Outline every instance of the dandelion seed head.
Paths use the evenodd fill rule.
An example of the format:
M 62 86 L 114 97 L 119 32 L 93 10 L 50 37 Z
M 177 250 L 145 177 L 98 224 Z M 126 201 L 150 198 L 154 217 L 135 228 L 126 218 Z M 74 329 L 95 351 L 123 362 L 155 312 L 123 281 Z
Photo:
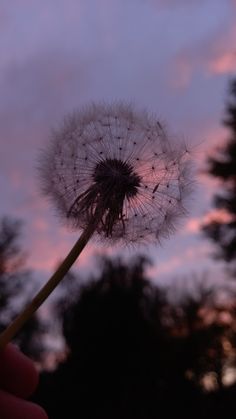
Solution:
M 91 223 L 99 208 L 102 215 L 97 227 L 96 233 L 101 238 L 128 244 L 159 241 L 175 230 L 176 220 L 186 213 L 185 204 L 190 192 L 191 180 L 189 154 L 184 147 L 174 145 L 170 143 L 167 132 L 160 122 L 146 112 L 139 112 L 129 105 L 120 103 L 112 105 L 93 104 L 87 108 L 74 113 L 65 119 L 64 123 L 58 130 L 53 132 L 49 146 L 42 152 L 39 165 L 42 190 L 50 198 L 56 206 L 62 219 L 75 229 L 84 229 Z

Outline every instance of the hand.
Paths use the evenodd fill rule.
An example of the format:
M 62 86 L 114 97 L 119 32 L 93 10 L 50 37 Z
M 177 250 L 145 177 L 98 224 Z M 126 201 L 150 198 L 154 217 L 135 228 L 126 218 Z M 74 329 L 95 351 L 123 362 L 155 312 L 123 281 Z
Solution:
M 8 344 L 4 350 L 0 354 L 0 419 L 47 419 L 47 415 L 41 407 L 25 399 L 31 394 L 32 394 L 36 387 L 38 382 L 38 374 L 32 361 L 23 354 L 11 344 Z

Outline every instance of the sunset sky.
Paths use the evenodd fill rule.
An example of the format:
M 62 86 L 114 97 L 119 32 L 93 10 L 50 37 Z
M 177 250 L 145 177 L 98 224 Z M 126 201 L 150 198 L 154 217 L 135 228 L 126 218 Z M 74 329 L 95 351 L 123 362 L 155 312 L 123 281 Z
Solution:
M 11 215 L 25 221 L 23 246 L 28 253 L 28 265 L 34 269 L 39 277 L 45 279 L 59 261 L 69 250 L 78 234 L 67 231 L 55 216 L 54 211 L 39 191 L 36 173 L 37 160 L 40 148 L 47 142 L 52 128 L 56 127 L 66 114 L 92 101 L 106 101 L 123 100 L 154 113 L 167 124 L 169 130 L 176 139 L 186 141 L 192 150 L 200 173 L 206 157 L 217 144 L 223 144 L 228 135 L 221 125 L 227 93 L 228 80 L 236 73 L 236 0 L 18 0 L 0 0 L 0 137 L 1 145 L 0 188 L 1 194 L 0 215 Z M 212 194 L 217 187 L 216 183 L 205 176 L 199 174 L 195 193 L 190 203 L 189 216 L 175 235 L 163 243 L 162 248 L 152 247 L 147 251 L 155 263 L 151 274 L 156 278 L 173 277 L 180 274 L 208 268 L 216 269 L 208 255 L 212 250 L 209 242 L 199 234 L 199 227 L 202 220 L 216 215 L 210 212 Z M 86 270 L 92 263 L 94 253 L 112 250 L 92 244 L 84 252 L 80 262 L 81 269 Z M 145 248 L 136 250 L 143 253 Z

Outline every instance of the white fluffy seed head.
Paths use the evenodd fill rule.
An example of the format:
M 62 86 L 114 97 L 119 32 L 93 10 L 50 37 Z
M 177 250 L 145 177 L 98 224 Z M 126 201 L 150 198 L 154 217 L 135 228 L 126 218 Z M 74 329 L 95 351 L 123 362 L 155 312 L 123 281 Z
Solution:
M 43 192 L 52 199 L 58 210 L 61 217 L 72 227 L 78 229 L 84 229 L 92 220 L 96 212 L 100 208 L 103 215 L 95 233 L 102 238 L 128 244 L 159 241 L 175 230 L 176 220 L 186 213 L 185 202 L 189 195 L 192 182 L 191 177 L 189 154 L 185 148 L 170 144 L 168 136 L 161 123 L 144 112 L 138 112 L 129 105 L 119 103 L 114 105 L 94 104 L 87 108 L 74 113 L 66 118 L 61 128 L 54 132 L 50 143 L 41 154 L 39 168 Z

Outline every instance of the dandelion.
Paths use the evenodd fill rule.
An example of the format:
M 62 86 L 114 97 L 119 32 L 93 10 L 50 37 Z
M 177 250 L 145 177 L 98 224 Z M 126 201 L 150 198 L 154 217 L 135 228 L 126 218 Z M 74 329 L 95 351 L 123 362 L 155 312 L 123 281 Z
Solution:
M 68 271 L 92 236 L 96 236 L 103 240 L 127 245 L 159 241 L 175 230 L 176 222 L 185 212 L 185 201 L 189 194 L 191 184 L 189 166 L 189 156 L 186 148 L 171 144 L 167 132 L 159 121 L 145 112 L 140 112 L 125 104 L 120 103 L 112 105 L 95 104 L 66 118 L 61 128 L 53 133 L 51 141 L 40 157 L 39 168 L 43 192 L 49 197 L 56 206 L 62 220 L 72 228 L 84 231 L 62 264 L 35 298 L 29 307 L 13 322 L 14 326 L 6 333 L 8 341 L 28 318 L 48 296 Z M 0 336 L 0 344 L 4 337 Z
M 62 128 L 54 133 L 52 141 L 48 149 L 43 152 L 40 161 L 40 171 L 44 193 L 49 196 L 56 205 L 60 215 L 69 225 L 76 229 L 84 229 L 98 216 L 96 234 L 104 239 L 127 244 L 159 240 L 166 235 L 175 217 L 185 213 L 184 203 L 189 187 L 188 159 L 185 149 L 172 148 L 165 131 L 160 123 L 145 113 L 135 112 L 132 107 L 122 104 L 112 106 L 100 105 L 93 105 L 82 112 L 76 113 L 66 119 Z

